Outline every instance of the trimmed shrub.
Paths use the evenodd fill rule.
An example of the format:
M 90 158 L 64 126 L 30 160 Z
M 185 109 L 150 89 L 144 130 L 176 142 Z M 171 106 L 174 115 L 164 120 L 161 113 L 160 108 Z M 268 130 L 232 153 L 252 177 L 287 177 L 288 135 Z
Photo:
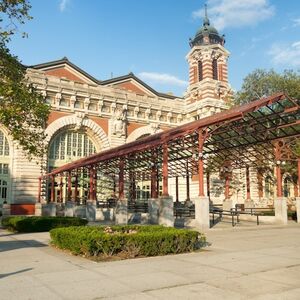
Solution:
M 89 222 L 86 220 L 75 217 L 46 217 L 40 216 L 42 217 L 35 216 L 31 217 L 19 216 L 13 216 L 11 217 L 7 217 L 2 219 L 2 223 L 3 227 L 9 230 L 17 232 L 43 232 L 48 231 L 54 228 L 62 227 L 75 226 L 81 226 L 85 225 Z
M 273 210 L 269 211 L 263 211 L 261 212 L 263 216 L 275 216 L 275 211 Z
M 288 219 L 291 220 L 297 221 L 297 212 L 295 211 L 288 210 L 287 215 L 288 215 Z M 266 211 L 262 212 L 263 215 L 266 216 L 275 216 L 275 211 Z
M 146 256 L 153 256 L 189 252 L 199 249 L 205 242 L 205 236 L 195 231 L 182 229 L 168 228 L 161 226 L 148 226 L 130 225 L 128 226 L 116 226 L 106 227 L 102 226 L 90 227 L 74 227 L 54 229 L 50 231 L 51 240 L 52 244 L 62 249 L 70 250 L 73 254 L 91 257 L 103 256 L 112 256 L 126 253 L 127 257 Z
M 288 211 L 288 219 L 291 220 L 297 221 L 297 212 L 295 211 Z

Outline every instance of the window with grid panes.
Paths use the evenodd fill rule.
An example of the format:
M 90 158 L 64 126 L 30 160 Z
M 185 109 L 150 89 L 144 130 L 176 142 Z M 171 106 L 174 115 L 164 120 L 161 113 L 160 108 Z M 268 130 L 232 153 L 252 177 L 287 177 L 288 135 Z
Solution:
M 95 145 L 85 132 L 80 132 L 70 130 L 59 133 L 53 140 L 50 145 L 49 154 L 49 161 L 67 161 L 74 160 L 78 158 L 85 157 L 94 154 L 96 151 Z
M 10 159 L 9 154 L 10 156 L 10 150 L 8 140 L 4 133 L 0 130 L 0 204 L 1 204 L 8 199 L 8 187 L 10 183 L 9 168 L 9 163 Z

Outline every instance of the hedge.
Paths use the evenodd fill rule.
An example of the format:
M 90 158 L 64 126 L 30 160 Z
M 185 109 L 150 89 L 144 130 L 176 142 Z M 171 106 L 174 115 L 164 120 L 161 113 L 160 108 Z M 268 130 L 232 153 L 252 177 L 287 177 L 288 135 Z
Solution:
M 191 252 L 201 247 L 205 242 L 205 236 L 200 234 L 196 231 L 182 229 L 168 228 L 162 226 L 140 225 L 130 225 L 126 226 L 116 226 L 106 227 L 102 226 L 88 227 L 74 227 L 54 229 L 50 231 L 51 240 L 52 244 L 59 248 L 69 250 L 74 254 L 90 257 L 119 255 L 121 253 L 128 253 L 127 257 L 164 255 L 174 253 Z
M 3 227 L 9 230 L 16 232 L 41 232 L 48 231 L 54 228 L 62 227 L 75 226 L 81 226 L 85 225 L 89 222 L 86 220 L 75 217 L 46 217 L 40 216 L 42 217 L 35 216 L 31 217 L 19 216 L 13 216 L 11 217 L 7 217 L 2 219 L 2 223 Z
M 288 219 L 291 220 L 295 220 L 296 222 L 297 218 L 297 213 L 298 212 L 294 211 L 289 210 L 288 212 L 287 210 Z M 275 216 L 275 212 L 274 210 L 272 211 L 264 211 L 262 212 L 263 216 Z

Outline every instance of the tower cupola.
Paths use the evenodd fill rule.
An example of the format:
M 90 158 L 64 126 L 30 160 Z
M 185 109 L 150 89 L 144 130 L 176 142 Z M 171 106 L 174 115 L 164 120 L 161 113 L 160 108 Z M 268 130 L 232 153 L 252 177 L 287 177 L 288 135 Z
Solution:
M 225 43 L 224 35 L 220 36 L 218 32 L 215 27 L 211 26 L 210 23 L 207 13 L 207 7 L 205 4 L 205 15 L 203 19 L 203 25 L 197 32 L 194 38 L 195 39 L 190 39 L 190 44 L 191 48 L 195 46 L 206 45 L 213 44 L 217 44 L 224 45 Z

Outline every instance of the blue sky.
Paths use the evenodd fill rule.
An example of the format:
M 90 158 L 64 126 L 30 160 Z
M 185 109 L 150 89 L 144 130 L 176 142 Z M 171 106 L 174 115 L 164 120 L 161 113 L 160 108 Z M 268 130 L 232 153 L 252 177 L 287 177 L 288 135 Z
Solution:
M 180 97 L 185 90 L 188 79 L 188 67 L 185 57 L 189 50 L 188 41 L 202 24 L 203 8 L 205 2 L 208 4 L 208 12 L 211 22 L 221 33 L 226 35 L 226 47 L 231 53 L 229 61 L 229 80 L 235 90 L 239 89 L 245 76 L 257 68 L 272 68 L 280 72 L 285 69 L 300 70 L 300 0 L 210 0 L 206 1 L 195 0 L 49 0 L 31 0 L 33 19 L 19 29 L 30 34 L 26 40 L 15 36 L 8 47 L 27 65 L 36 64 L 58 59 L 66 56 L 74 63 L 95 77 L 101 80 L 134 72 L 139 77 L 154 88 L 162 92 L 172 92 Z

